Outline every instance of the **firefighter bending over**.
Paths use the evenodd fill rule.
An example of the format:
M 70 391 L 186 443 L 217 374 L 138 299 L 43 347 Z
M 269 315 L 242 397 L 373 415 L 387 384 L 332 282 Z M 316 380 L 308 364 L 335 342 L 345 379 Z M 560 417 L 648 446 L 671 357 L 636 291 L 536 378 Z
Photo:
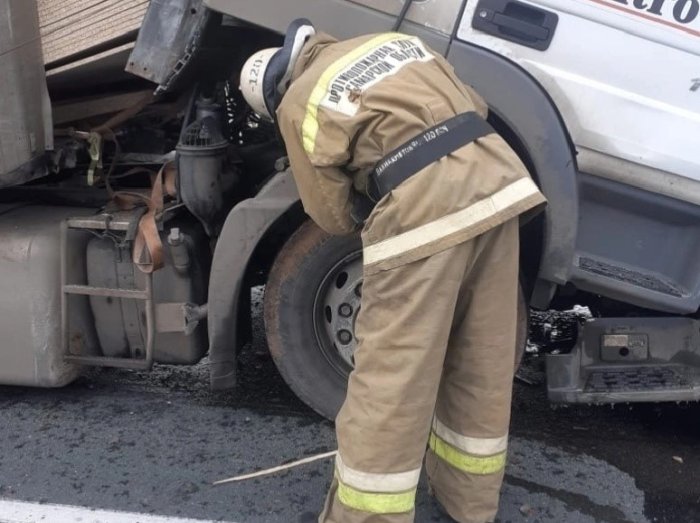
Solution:
M 496 515 L 506 459 L 514 360 L 519 258 L 519 215 L 542 207 L 545 200 L 514 152 L 486 122 L 487 105 L 472 89 L 463 85 L 445 59 L 413 36 L 393 33 L 364 36 L 341 42 L 315 30 L 306 19 L 292 23 L 282 48 L 264 50 L 251 57 L 242 71 L 241 90 L 255 111 L 276 120 L 287 149 L 293 174 L 306 212 L 322 228 L 331 234 L 350 234 L 362 227 L 364 275 L 362 306 L 356 325 L 357 348 L 346 400 L 336 419 L 338 450 L 334 477 L 320 523 L 405 523 L 413 521 L 415 495 L 424 456 L 431 490 L 449 515 L 460 523 L 491 523 Z

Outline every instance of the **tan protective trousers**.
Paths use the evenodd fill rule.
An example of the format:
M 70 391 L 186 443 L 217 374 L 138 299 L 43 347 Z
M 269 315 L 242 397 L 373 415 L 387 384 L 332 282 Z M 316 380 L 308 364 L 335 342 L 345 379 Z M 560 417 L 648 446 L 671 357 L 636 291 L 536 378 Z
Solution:
M 460 523 L 485 523 L 495 520 L 504 472 L 511 400 L 516 330 L 519 243 L 518 220 L 514 219 L 473 239 L 416 262 L 367 276 L 363 285 L 362 307 L 356 326 L 358 345 L 346 400 L 336 420 L 338 447 L 334 478 L 319 523 L 406 523 L 414 521 L 414 500 L 422 463 L 427 448 L 426 467 L 432 491 L 449 514 Z

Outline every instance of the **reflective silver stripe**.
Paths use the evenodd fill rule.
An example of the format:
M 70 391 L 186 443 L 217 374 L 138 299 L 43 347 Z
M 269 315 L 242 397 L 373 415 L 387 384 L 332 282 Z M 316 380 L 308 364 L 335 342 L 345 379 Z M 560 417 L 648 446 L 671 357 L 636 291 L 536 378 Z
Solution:
M 530 177 L 525 177 L 514 182 L 492 195 L 466 208 L 400 234 L 363 248 L 364 265 L 371 265 L 402 254 L 422 246 L 475 226 L 527 198 L 538 194 L 539 190 Z
M 339 453 L 336 457 L 336 468 L 339 480 L 344 484 L 361 491 L 368 492 L 397 493 L 415 489 L 418 484 L 421 468 L 399 473 L 381 474 L 364 472 L 351 468 L 344 464 L 344 463 Z
M 508 435 L 496 438 L 477 438 L 464 436 L 452 430 L 435 417 L 433 423 L 433 432 L 443 440 L 458 449 L 468 454 L 475 456 L 490 456 L 501 453 L 507 450 L 508 439 Z

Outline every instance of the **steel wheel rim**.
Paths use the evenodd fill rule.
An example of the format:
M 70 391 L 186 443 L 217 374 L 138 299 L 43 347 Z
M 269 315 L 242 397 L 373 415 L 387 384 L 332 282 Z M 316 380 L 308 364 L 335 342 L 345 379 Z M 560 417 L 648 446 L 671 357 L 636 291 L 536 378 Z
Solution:
M 355 323 L 360 309 L 362 280 L 362 253 L 358 250 L 347 255 L 335 264 L 325 275 L 316 290 L 314 298 L 313 315 L 314 330 L 319 349 L 335 371 L 344 376 L 348 375 L 354 366 L 353 356 L 357 345 L 355 334 Z

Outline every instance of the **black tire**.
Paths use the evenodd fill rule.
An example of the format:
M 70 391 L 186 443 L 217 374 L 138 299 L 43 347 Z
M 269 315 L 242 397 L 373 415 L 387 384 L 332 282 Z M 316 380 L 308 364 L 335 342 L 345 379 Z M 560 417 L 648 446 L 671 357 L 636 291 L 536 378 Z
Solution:
M 349 256 L 361 257 L 361 241 L 359 236 L 330 236 L 311 222 L 307 221 L 288 240 L 276 258 L 266 285 L 264 299 L 264 315 L 267 341 L 274 361 L 283 378 L 300 399 L 325 418 L 334 419 L 345 398 L 348 377 L 351 366 L 329 353 L 333 342 L 318 329 L 315 311 L 317 293 L 332 269 Z
M 352 368 L 351 356 L 348 358 L 348 347 L 354 347 L 354 334 L 351 342 L 344 346 L 339 341 L 344 339 L 335 332 L 342 334 L 352 329 L 357 314 L 361 285 L 357 283 L 357 266 L 359 262 L 361 280 L 361 242 L 359 236 L 331 236 L 324 232 L 309 220 L 295 232 L 278 254 L 267 281 L 264 299 L 264 315 L 267 341 L 274 361 L 285 381 L 300 399 L 325 418 L 334 419 L 345 398 L 348 375 Z M 524 352 L 527 338 L 527 308 L 521 291 L 519 297 L 518 348 L 514 364 L 517 370 Z M 334 293 L 350 296 L 344 306 L 349 304 L 353 308 L 352 317 L 344 319 L 328 307 L 320 308 L 327 296 Z M 353 269 L 345 272 L 351 276 L 342 279 L 345 268 Z M 356 301 L 351 295 L 354 288 Z

